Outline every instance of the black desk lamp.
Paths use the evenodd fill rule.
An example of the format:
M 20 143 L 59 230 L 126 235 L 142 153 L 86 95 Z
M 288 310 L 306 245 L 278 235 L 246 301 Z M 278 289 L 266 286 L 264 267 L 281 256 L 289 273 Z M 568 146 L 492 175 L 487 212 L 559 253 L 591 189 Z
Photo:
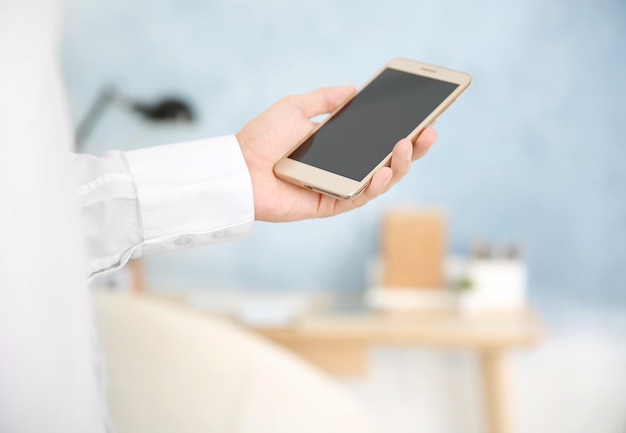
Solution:
M 135 101 L 122 95 L 113 87 L 104 87 L 76 129 L 75 143 L 77 153 L 82 149 L 86 140 L 92 131 L 102 115 L 105 109 L 111 104 L 116 104 L 139 114 L 146 119 L 150 121 L 164 123 L 188 123 L 193 121 L 195 117 L 192 109 L 189 103 L 179 98 L 164 98 L 153 103 L 146 103 Z

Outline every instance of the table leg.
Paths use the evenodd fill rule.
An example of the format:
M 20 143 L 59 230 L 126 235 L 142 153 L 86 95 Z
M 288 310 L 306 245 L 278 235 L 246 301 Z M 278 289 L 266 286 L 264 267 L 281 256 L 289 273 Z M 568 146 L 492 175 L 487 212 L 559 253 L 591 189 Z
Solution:
M 146 294 L 145 271 L 141 259 L 133 259 L 128 262 L 129 273 L 130 277 L 130 285 L 132 290 L 134 294 Z
M 487 429 L 488 433 L 512 433 L 511 416 L 509 404 L 508 375 L 505 356 L 505 351 L 502 349 L 486 349 L 481 352 L 481 361 L 486 413 Z

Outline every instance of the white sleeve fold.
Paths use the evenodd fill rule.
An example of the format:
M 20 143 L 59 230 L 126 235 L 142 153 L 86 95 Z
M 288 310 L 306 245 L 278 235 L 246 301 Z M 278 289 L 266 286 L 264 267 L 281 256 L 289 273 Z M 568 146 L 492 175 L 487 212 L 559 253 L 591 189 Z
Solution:
M 86 155 L 75 155 L 77 186 L 87 243 L 88 259 L 87 272 L 91 277 L 120 267 L 130 258 L 146 254 L 244 237 L 250 232 L 254 217 L 252 187 L 248 171 L 237 141 L 233 135 L 215 138 L 153 147 L 126 152 L 112 151 L 99 158 Z

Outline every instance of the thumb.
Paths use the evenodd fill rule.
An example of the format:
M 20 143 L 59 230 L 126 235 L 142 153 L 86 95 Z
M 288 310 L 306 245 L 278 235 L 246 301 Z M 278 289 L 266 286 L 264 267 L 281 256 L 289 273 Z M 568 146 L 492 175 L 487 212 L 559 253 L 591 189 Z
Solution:
M 303 112 L 306 117 L 310 118 L 321 114 L 325 114 L 331 112 L 357 91 L 354 86 L 348 85 L 347 86 L 327 87 L 305 94 L 292 96 L 285 98 L 285 102 L 295 105 Z

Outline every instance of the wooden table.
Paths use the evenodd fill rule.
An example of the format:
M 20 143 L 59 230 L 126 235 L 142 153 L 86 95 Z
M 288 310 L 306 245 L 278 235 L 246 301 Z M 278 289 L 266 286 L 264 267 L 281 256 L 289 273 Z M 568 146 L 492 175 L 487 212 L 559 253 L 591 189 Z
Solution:
M 511 349 L 530 345 L 537 342 L 543 335 L 543 329 L 536 315 L 529 311 L 523 312 L 468 316 L 453 312 L 446 313 L 380 314 L 371 313 L 345 314 L 318 313 L 303 318 L 290 328 L 274 329 L 253 329 L 259 334 L 294 351 L 331 373 L 346 374 L 361 374 L 366 373 L 369 347 L 377 344 L 394 345 L 427 346 L 439 348 L 462 348 L 476 351 L 480 359 L 486 411 L 486 422 L 489 433 L 511 433 L 512 425 L 506 357 L 506 352 Z

